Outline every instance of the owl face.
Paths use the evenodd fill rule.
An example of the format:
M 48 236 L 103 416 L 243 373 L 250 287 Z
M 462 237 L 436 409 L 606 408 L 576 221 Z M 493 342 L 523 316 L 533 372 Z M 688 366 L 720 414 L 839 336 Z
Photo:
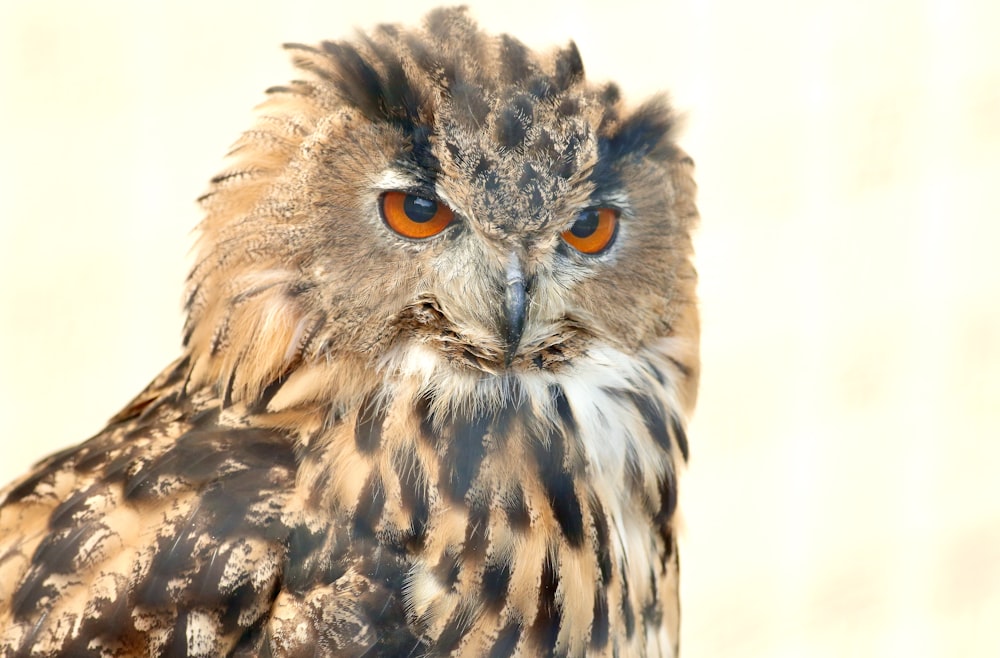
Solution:
M 555 372 L 603 347 L 631 354 L 657 339 L 674 335 L 694 302 L 689 233 L 695 215 L 687 159 L 670 140 L 674 116 L 661 98 L 626 112 L 615 87 L 587 85 L 575 45 L 540 56 L 509 37 L 484 35 L 460 11 L 431 13 L 423 30 L 407 32 L 387 25 L 356 43 L 325 43 L 321 49 L 291 45 L 295 63 L 313 78 L 272 89 L 255 126 L 233 147 L 231 168 L 216 178 L 203 201 L 208 211 L 200 242 L 203 259 L 192 274 L 188 341 L 217 356 L 214 376 L 260 386 L 294 362 L 356 357 L 395 370 L 441 368 L 470 375 Z M 262 345 L 255 355 L 226 354 L 229 344 Z

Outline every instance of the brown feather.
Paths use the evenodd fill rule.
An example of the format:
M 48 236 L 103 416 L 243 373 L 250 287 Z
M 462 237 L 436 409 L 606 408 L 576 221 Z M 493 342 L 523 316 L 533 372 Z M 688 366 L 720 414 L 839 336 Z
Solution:
M 661 97 L 630 111 L 614 86 L 588 84 L 575 45 L 539 55 L 512 38 L 482 33 L 462 8 L 431 12 L 420 29 L 383 26 L 352 41 L 288 47 L 306 79 L 273 90 L 201 201 L 205 211 L 189 286 L 183 355 L 89 441 L 52 456 L 3 491 L 0 507 L 0 656 L 219 656 L 463 655 L 674 656 L 679 620 L 676 525 L 677 471 L 687 455 L 686 423 L 695 403 L 698 375 L 698 321 L 690 233 L 697 219 L 691 161 L 673 142 L 674 115 Z M 379 218 L 379 197 L 392 189 L 446 203 L 457 217 L 440 235 L 419 242 L 398 236 Z M 613 206 L 621 221 L 610 247 L 593 257 L 578 252 L 561 238 L 584 209 Z M 505 289 L 515 264 L 527 297 L 523 332 L 509 340 Z

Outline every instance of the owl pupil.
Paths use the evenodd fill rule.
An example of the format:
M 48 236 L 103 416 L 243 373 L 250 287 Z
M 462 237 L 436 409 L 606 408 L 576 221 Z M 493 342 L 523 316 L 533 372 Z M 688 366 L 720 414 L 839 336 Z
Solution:
M 433 219 L 437 212 L 437 202 L 428 199 L 412 195 L 406 195 L 404 202 L 404 211 L 408 219 L 417 223 L 424 223 Z
M 582 212 L 572 226 L 570 230 L 573 235 L 579 238 L 586 238 L 590 236 L 597 230 L 599 223 L 599 212 L 595 209 L 591 209 Z

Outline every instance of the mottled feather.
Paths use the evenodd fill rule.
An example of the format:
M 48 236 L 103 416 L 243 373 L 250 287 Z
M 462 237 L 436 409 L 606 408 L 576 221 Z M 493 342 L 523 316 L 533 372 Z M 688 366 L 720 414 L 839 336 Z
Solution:
M 385 25 L 349 41 L 287 46 L 303 78 L 270 90 L 253 127 L 238 140 L 201 202 L 206 212 L 189 281 L 183 355 L 92 439 L 50 457 L 0 493 L 0 656 L 672 656 L 678 645 L 677 470 L 689 454 L 685 424 L 695 404 L 699 362 L 690 232 L 697 218 L 690 160 L 674 142 L 674 116 L 662 97 L 629 110 L 615 86 L 589 84 L 575 45 L 538 54 L 511 37 L 483 33 L 462 8 L 430 12 L 420 29 Z M 396 235 L 379 216 L 380 197 L 392 189 L 447 205 L 457 217 L 438 237 L 417 241 Z M 620 221 L 610 247 L 593 256 L 576 251 L 561 238 L 586 208 L 613 207 Z M 525 300 L 516 333 L 508 330 L 511 280 Z

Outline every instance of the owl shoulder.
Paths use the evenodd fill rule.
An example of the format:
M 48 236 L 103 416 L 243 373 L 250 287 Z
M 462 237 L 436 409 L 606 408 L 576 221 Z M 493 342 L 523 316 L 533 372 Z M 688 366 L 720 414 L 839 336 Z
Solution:
M 293 440 L 281 431 L 234 424 L 212 395 L 188 395 L 184 390 L 183 369 L 175 364 L 113 419 L 107 428 L 90 440 L 49 457 L 0 495 L 0 648 L 18 655 L 81 655 L 96 651 L 111 655 L 166 655 L 179 648 L 184 656 L 227 654 L 270 608 L 281 578 L 294 516 L 296 462 Z

